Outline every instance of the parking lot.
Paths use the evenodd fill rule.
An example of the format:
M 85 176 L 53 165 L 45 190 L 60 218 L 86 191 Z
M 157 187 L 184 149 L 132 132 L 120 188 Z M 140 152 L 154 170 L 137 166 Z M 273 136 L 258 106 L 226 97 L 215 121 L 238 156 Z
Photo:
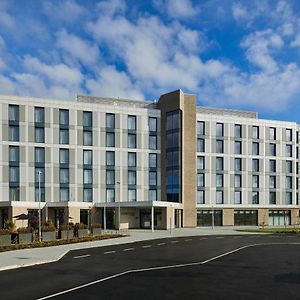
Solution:
M 23 299 L 92 299 L 181 299 L 186 296 L 195 299 L 281 299 L 285 298 L 298 299 L 300 291 L 300 238 L 296 235 L 228 235 L 230 236 L 185 237 L 154 240 L 127 244 L 72 251 L 59 261 L 55 263 L 1 272 L 0 277 L 1 299 L 18 299 L 21 295 Z M 7 288 L 15 286 L 19 288 Z

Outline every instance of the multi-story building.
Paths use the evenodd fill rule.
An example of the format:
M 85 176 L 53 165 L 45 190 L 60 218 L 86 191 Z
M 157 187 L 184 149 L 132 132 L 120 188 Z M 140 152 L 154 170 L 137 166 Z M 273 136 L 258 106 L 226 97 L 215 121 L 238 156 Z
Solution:
M 279 225 L 299 223 L 298 187 L 299 167 L 298 150 L 299 140 L 298 135 L 299 127 L 296 123 L 258 119 L 258 113 L 197 107 L 195 96 L 186 94 L 179 90 L 161 96 L 158 102 L 137 101 L 77 95 L 75 102 L 8 96 L 0 96 L 0 226 L 4 226 L 5 220 L 15 220 L 16 215 L 37 213 L 40 204 L 43 220 L 51 219 L 56 226 L 68 222 L 99 223 L 104 227 L 154 228 L 189 227 L 214 225 Z M 25 226 L 24 221 L 16 220 L 17 226 Z

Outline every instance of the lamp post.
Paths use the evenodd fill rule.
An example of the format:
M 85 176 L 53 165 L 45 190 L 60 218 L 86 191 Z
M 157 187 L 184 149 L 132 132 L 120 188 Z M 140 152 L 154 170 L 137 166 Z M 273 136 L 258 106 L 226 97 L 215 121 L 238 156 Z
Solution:
M 120 205 L 121 191 L 121 187 L 120 182 L 117 182 L 117 184 L 118 184 L 120 188 L 120 192 L 118 202 L 118 229 L 120 232 L 120 219 L 121 221 L 120 216 Z M 121 171 L 122 173 L 122 170 Z
M 41 242 L 41 173 L 43 172 L 39 171 L 38 172 L 38 183 L 39 195 L 38 199 L 39 197 L 39 212 L 38 216 L 39 220 L 38 232 L 39 238 L 39 242 Z
M 214 207 L 212 204 L 212 229 L 214 229 Z

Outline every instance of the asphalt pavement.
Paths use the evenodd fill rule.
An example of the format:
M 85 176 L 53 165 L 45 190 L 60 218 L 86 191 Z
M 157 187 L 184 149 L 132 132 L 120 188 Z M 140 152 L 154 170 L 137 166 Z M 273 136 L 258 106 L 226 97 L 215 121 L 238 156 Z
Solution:
M 99 247 L 71 251 L 57 262 L 19 269 L 0 272 L 0 283 L 1 299 L 80 299 L 180 299 L 188 297 L 195 299 L 299 299 L 300 289 L 300 237 L 296 235 L 226 235 L 218 236 L 210 235 L 208 236 L 175 237 Z

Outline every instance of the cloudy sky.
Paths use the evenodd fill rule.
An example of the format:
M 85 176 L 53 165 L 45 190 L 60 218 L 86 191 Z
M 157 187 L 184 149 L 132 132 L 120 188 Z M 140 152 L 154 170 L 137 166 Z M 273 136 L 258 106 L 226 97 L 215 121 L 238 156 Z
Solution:
M 48 1 L 26 0 L 0 0 L 0 94 L 6 94 L 43 97 L 58 99 L 73 100 L 76 92 L 91 95 L 150 100 L 158 99 L 160 94 L 180 88 L 186 92 L 196 94 L 200 105 L 251 110 L 259 111 L 261 117 L 288 120 L 300 122 L 300 3 L 296 0 L 257 0 L 198 0 L 127 0 L 90 1 L 82 0 Z

